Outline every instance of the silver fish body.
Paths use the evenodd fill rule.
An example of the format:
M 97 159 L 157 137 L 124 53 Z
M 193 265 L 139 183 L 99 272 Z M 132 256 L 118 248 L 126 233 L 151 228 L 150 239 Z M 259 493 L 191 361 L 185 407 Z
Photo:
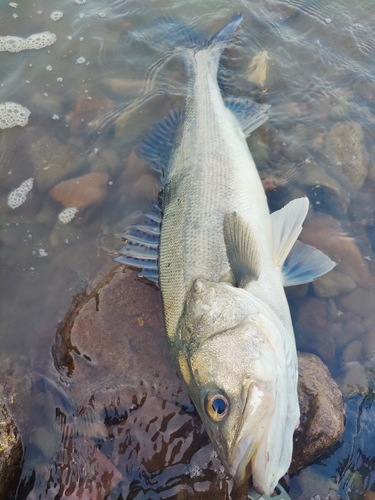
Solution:
M 298 365 L 292 324 L 283 286 L 306 282 L 328 271 L 334 264 L 319 251 L 295 242 L 308 209 L 308 199 L 294 200 L 281 210 L 270 215 L 265 193 L 246 141 L 246 134 L 267 119 L 262 115 L 269 107 L 258 108 L 254 116 L 239 116 L 236 112 L 242 106 L 229 106 L 224 101 L 217 82 L 217 71 L 221 52 L 241 20 L 242 15 L 236 15 L 217 34 L 200 46 L 190 41 L 183 43 L 180 35 L 178 52 L 183 59 L 187 83 L 186 99 L 168 162 L 164 169 L 162 217 L 159 253 L 159 279 L 170 351 L 216 450 L 227 470 L 240 483 L 251 475 L 254 486 L 260 493 L 271 494 L 280 478 L 287 470 L 291 462 L 293 433 L 300 420 L 297 392 Z M 287 266 L 285 261 L 293 246 Z

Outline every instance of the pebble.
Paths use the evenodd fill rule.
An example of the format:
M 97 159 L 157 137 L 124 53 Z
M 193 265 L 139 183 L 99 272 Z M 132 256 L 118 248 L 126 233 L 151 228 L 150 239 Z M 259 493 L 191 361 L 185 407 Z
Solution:
M 355 395 L 360 394 L 364 395 L 367 394 L 369 389 L 368 384 L 368 378 L 366 374 L 365 369 L 358 361 L 353 361 L 346 364 L 345 371 L 337 380 L 337 382 L 341 390 L 346 397 L 351 397 Z
M 350 189 L 357 190 L 361 188 L 367 176 L 368 170 L 369 158 L 365 143 L 363 129 L 359 123 L 346 121 L 337 123 L 332 126 L 326 137 L 325 153 L 332 163 L 332 168 L 337 172 L 339 172 Z
M 49 193 L 50 196 L 66 208 L 73 207 L 80 211 L 97 204 L 101 203 L 106 196 L 107 190 L 107 186 L 109 178 L 108 174 L 101 172 L 95 172 L 63 181 L 56 185 Z
M 360 362 L 362 357 L 362 342 L 358 340 L 356 340 L 352 342 L 344 349 L 341 359 L 341 363 L 344 367 L 347 363 L 355 361 Z
M 315 295 L 322 298 L 331 297 L 335 297 L 344 293 L 350 292 L 356 288 L 356 285 L 353 279 L 349 276 L 333 269 L 333 270 L 318 278 L 312 283 L 312 285 Z
M 375 358 L 375 329 L 372 329 L 364 334 L 362 338 L 362 344 L 363 350 L 362 354 L 364 359 L 367 361 L 373 361 Z
M 375 310 L 374 306 L 375 302 L 375 296 L 374 292 L 368 290 L 363 288 L 358 288 L 350 293 L 341 296 L 336 299 L 336 303 L 339 308 L 343 311 L 347 311 L 351 312 L 355 315 L 359 316 L 363 318 L 370 318 L 375 319 Z

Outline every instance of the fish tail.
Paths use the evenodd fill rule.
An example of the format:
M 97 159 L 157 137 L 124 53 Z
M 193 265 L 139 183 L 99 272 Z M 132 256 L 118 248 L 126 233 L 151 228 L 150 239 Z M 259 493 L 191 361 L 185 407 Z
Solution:
M 203 33 L 182 22 L 172 18 L 164 17 L 155 21 L 154 25 L 158 32 L 159 38 L 173 50 L 184 49 L 192 49 L 194 53 L 203 50 L 208 50 L 215 53 L 218 59 L 242 20 L 242 13 L 235 13 L 231 20 L 215 33 L 211 38 L 207 38 Z

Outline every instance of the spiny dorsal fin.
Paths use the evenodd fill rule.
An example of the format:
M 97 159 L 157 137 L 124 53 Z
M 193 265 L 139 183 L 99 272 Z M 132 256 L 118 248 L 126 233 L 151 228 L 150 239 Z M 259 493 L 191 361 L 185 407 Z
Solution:
M 265 113 L 270 109 L 270 105 L 264 105 L 257 103 L 246 97 L 225 97 L 224 100 L 226 107 L 235 115 L 246 137 L 247 137 L 267 120 L 269 116 Z
M 256 240 L 251 229 L 244 219 L 240 215 L 235 212 L 227 212 L 224 217 L 224 237 L 228 259 L 237 283 L 239 287 L 243 287 L 250 281 L 258 278 L 260 273 L 260 255 Z
M 284 287 L 308 283 L 330 271 L 337 264 L 322 252 L 314 247 L 303 243 L 297 240 L 294 245 L 284 264 L 282 271 Z
M 274 260 L 278 266 L 282 266 L 299 235 L 302 229 L 302 224 L 305 218 L 309 208 L 309 199 L 306 197 L 293 200 L 281 209 L 271 214 L 272 232 L 272 238 L 273 256 Z

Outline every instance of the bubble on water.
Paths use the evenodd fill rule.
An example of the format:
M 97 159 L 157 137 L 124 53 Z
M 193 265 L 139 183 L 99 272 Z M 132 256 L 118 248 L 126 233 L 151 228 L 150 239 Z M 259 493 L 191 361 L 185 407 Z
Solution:
M 197 477 L 202 476 L 203 469 L 196 465 L 195 465 L 191 467 L 190 472 L 190 477 L 193 478 Z
M 18 4 L 14 2 L 10 2 L 9 5 L 10 6 L 14 8 L 17 8 L 18 6 Z
M 82 5 L 86 3 L 86 0 L 75 0 L 75 3 L 79 5 Z
M 33 187 L 33 178 L 29 178 L 23 182 L 20 186 L 9 193 L 7 201 L 8 205 L 13 209 L 14 209 L 22 205 L 26 200 L 27 195 Z
M 67 38 L 68 40 L 72 40 L 72 36 L 70 35 L 68 35 Z
M 63 80 L 63 78 L 62 77 L 58 77 L 57 80 L 57 82 L 62 82 Z
M 60 212 L 58 215 L 59 220 L 64 224 L 68 223 L 74 218 L 78 211 L 78 209 L 74 207 L 68 207 Z
M 80 16 L 80 20 L 81 19 L 85 17 L 85 14 L 84 13 L 80 13 L 79 18 Z
M 325 21 L 328 25 L 329 24 L 332 22 L 332 19 L 330 18 L 326 18 Z
M 106 17 L 106 13 L 103 11 L 102 11 L 98 13 L 98 16 L 103 18 Z
M 52 116 L 53 121 L 54 120 L 59 120 L 59 115 L 55 114 Z
M 82 41 L 84 40 L 84 37 L 80 37 L 79 40 Z
M 19 17 L 17 13 L 13 13 L 12 16 L 12 17 L 16 19 L 17 18 Z
M 42 11 L 40 10 L 36 12 L 38 13 L 36 14 L 41 15 L 42 13 Z
M 26 108 L 19 104 L 14 102 L 6 102 L 4 103 L 0 103 L 0 129 L 12 128 L 17 125 L 22 126 L 27 125 L 29 116 L 30 116 L 30 111 Z
M 9 52 L 19 52 L 23 50 L 32 49 L 40 49 L 51 45 L 55 43 L 57 39 L 55 34 L 47 31 L 45 32 L 37 33 L 32 35 L 27 38 L 23 38 L 15 36 L 0 36 L 0 52 L 8 51 Z
M 59 11 L 55 11 L 50 14 L 50 18 L 54 21 L 56 21 L 60 20 L 63 16 L 63 12 Z
M 44 250 L 46 249 L 41 248 L 37 250 L 39 251 L 38 252 L 40 257 L 44 257 L 48 256 L 48 253 Z
M 52 71 L 52 69 L 53 69 L 51 65 L 47 65 L 49 66 L 46 66 L 46 70 L 48 71 Z
M 76 60 L 76 64 L 82 64 L 86 62 L 86 58 L 84 57 L 80 57 Z

